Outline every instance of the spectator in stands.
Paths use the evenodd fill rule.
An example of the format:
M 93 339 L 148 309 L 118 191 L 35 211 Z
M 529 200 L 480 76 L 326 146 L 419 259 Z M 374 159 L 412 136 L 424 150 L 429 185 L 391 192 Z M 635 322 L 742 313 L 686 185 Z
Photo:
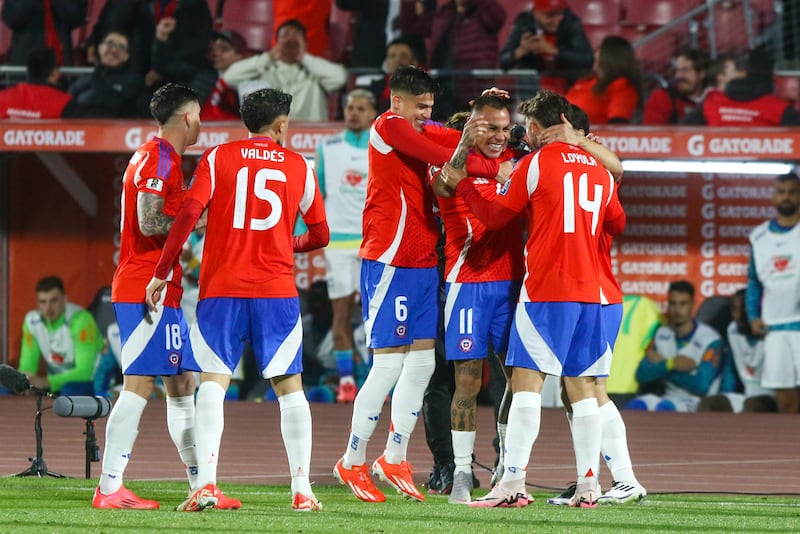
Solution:
M 431 34 L 431 49 L 429 65 L 433 68 L 445 70 L 438 78 L 443 90 L 437 100 L 434 114 L 436 118 L 443 118 L 467 107 L 470 100 L 486 86 L 487 82 L 466 73 L 448 74 L 447 70 L 467 71 L 478 68 L 496 69 L 498 53 L 497 33 L 502 27 L 506 19 L 505 8 L 495 0 L 449 0 L 439 6 L 433 18 Z
M 791 103 L 774 95 L 773 72 L 773 62 L 771 57 L 762 50 L 754 50 L 749 53 L 745 62 L 744 76 L 730 80 L 723 90 L 715 89 L 709 92 L 696 110 L 684 119 L 683 124 L 705 124 L 711 126 L 787 126 L 800 125 L 800 116 Z
M 390 105 L 390 95 L 389 80 L 392 74 L 400 67 L 418 64 L 417 60 L 410 42 L 402 36 L 389 43 L 383 63 L 383 72 L 379 74 L 367 74 L 357 77 L 355 83 L 356 87 L 368 89 L 375 97 L 376 109 L 381 113 L 389 109 Z
M 637 370 L 636 377 L 641 385 L 659 381 L 663 382 L 665 390 L 663 395 L 647 394 L 638 397 L 629 403 L 625 408 L 654 411 L 695 412 L 702 396 L 717 391 L 721 366 L 721 338 L 713 328 L 698 321 L 693 316 L 695 287 L 688 281 L 675 281 L 669 285 L 667 313 L 669 323 L 658 328 L 652 344 L 647 350 Z
M 240 119 L 238 93 L 224 81 L 223 76 L 229 66 L 243 58 L 247 50 L 246 41 L 239 33 L 233 30 L 214 32 L 210 52 L 212 65 L 217 74 L 217 80 L 209 98 L 205 102 L 201 110 L 201 120 L 206 121 L 213 121 L 236 120 Z
M 643 118 L 643 124 L 652 125 L 677 124 L 690 112 L 695 108 L 705 95 L 706 83 L 708 77 L 709 57 L 705 52 L 695 49 L 688 49 L 679 53 L 674 60 L 672 81 L 664 88 L 658 88 L 652 91 L 644 107 Z
M 93 395 L 93 375 L 96 360 L 105 343 L 91 314 L 80 306 L 68 302 L 64 289 L 63 281 L 56 275 L 40 279 L 36 286 L 37 309 L 26 313 L 23 325 L 23 337 L 20 355 L 19 370 L 27 375 L 34 386 L 65 395 Z M 40 359 L 45 361 L 47 376 L 38 376 Z
M 724 91 L 730 81 L 734 79 L 742 76 L 735 58 L 731 55 L 727 54 L 721 54 L 709 62 L 707 74 L 707 83 L 710 89 L 716 89 L 720 91 Z
M 409 43 L 415 57 L 423 60 L 428 56 L 425 52 L 425 38 L 430 35 L 432 17 L 436 10 L 436 0 L 335 0 L 336 7 L 342 10 L 357 12 L 353 26 L 352 46 L 348 65 L 353 68 L 368 68 L 381 69 L 384 57 L 389 53 L 385 48 L 401 36 Z
M 441 69 L 472 69 L 481 68 L 492 69 L 497 67 L 498 53 L 497 32 L 502 28 L 506 18 L 505 8 L 495 0 L 449 0 L 438 7 L 433 19 L 431 37 L 432 48 L 429 63 L 431 67 Z
M 129 62 L 129 40 L 123 32 L 111 31 L 101 41 L 98 48 L 99 61 L 89 77 L 80 78 L 70 87 L 69 92 L 82 108 L 81 116 L 116 118 L 136 117 L 136 100 L 144 92 L 144 83 L 142 78 L 132 67 Z
M 46 47 L 52 48 L 55 53 L 57 65 L 69 65 L 73 64 L 71 31 L 84 24 L 87 16 L 88 0 L 4 0 L 2 7 L 2 20 L 13 32 L 6 62 L 11 65 L 25 65 L 30 50 Z
M 254 90 L 267 86 L 281 90 L 292 95 L 294 108 L 293 119 L 300 121 L 323 121 L 328 119 L 327 102 L 327 94 L 342 88 L 347 80 L 347 72 L 343 66 L 326 60 L 306 52 L 305 27 L 298 20 L 290 20 L 283 23 L 276 31 L 277 42 L 271 50 L 237 62 L 232 64 L 224 74 L 223 79 L 229 85 L 238 89 L 240 97 Z
M 98 48 L 100 43 L 110 31 L 116 30 L 130 26 L 130 21 L 135 19 L 137 12 L 137 8 L 141 0 L 106 0 L 97 18 L 94 22 L 91 33 L 83 45 L 86 49 L 86 59 L 88 64 L 95 64 L 98 60 Z M 134 43 L 129 43 L 131 49 L 135 48 Z
M 154 89 L 168 82 L 189 84 L 204 62 L 212 32 L 212 21 L 207 2 L 203 0 L 150 0 L 143 3 L 145 8 L 143 19 L 144 23 L 154 24 L 154 38 L 151 50 L 149 69 L 145 75 L 145 85 Z M 204 101 L 204 94 L 199 101 Z
M 580 20 L 569 8 L 566 0 L 534 0 L 533 9 L 522 12 L 516 17 L 506 42 L 500 53 L 500 65 L 502 69 L 535 69 L 541 72 L 558 73 L 570 82 L 577 78 L 579 72 L 591 68 L 593 63 L 593 51 Z
M 761 387 L 761 377 L 765 353 L 763 336 L 754 336 L 745 308 L 745 289 L 741 289 L 730 298 L 732 320 L 727 329 L 727 343 L 724 348 L 723 376 L 719 394 L 706 397 L 701 400 L 698 411 L 715 411 L 741 413 L 758 412 L 777 412 L 774 390 Z M 737 391 L 740 384 L 743 388 L 743 392 Z
M 637 108 L 640 104 L 642 89 L 641 76 L 637 59 L 629 41 L 620 36 L 609 36 L 603 40 L 595 55 L 592 75 L 576 82 L 567 92 L 566 97 L 571 103 L 583 109 L 588 115 L 591 124 L 628 123 L 632 122 Z
M 39 48 L 31 51 L 28 56 L 27 67 L 28 80 L 0 92 L 0 119 L 33 119 L 66 118 L 82 116 L 80 107 L 69 94 L 56 86 L 60 73 L 56 63 L 56 54 L 52 48 Z
M 330 41 L 328 28 L 332 5 L 331 0 L 307 0 L 295 1 L 271 1 L 272 6 L 274 27 L 279 28 L 286 22 L 292 20 L 299 21 L 305 29 L 306 50 L 315 56 L 323 56 L 329 49 Z M 274 33 L 272 47 L 276 45 L 279 37 L 278 32 Z

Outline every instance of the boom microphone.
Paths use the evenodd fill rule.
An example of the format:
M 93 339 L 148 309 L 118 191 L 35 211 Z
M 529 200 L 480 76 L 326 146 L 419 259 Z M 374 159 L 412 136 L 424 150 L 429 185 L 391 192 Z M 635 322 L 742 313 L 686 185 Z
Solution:
M 22 393 L 29 389 L 32 389 L 31 383 L 25 374 L 6 364 L 0 364 L 0 384 L 12 391 L 16 393 Z
M 53 409 L 56 415 L 63 417 L 81 417 L 87 419 L 95 419 L 107 416 L 111 409 L 112 405 L 110 400 L 104 397 L 92 396 L 58 396 L 53 405 Z

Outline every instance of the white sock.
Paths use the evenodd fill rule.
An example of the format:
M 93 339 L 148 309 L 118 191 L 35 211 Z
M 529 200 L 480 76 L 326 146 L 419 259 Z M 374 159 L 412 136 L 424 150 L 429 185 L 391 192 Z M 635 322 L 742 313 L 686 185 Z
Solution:
M 105 433 L 105 445 L 103 453 L 102 470 L 99 485 L 101 494 L 108 495 L 118 491 L 123 483 L 123 473 L 129 461 L 138 432 L 139 423 L 144 409 L 147 403 L 146 399 L 132 392 L 123 390 L 115 403 L 107 421 Z
M 366 448 L 377 424 L 386 398 L 397 382 L 403 368 L 404 353 L 373 354 L 373 365 L 366 380 L 359 391 L 354 402 L 350 436 L 343 460 L 343 467 L 350 469 L 355 465 L 361 465 L 366 463 Z
M 312 493 L 309 477 L 312 442 L 312 422 L 309 404 L 303 391 L 298 391 L 278 397 L 281 415 L 281 431 L 287 455 L 291 477 L 291 489 L 293 494 L 301 493 L 309 497 Z
M 499 441 L 499 460 L 500 464 L 505 465 L 505 449 L 507 430 L 507 423 L 503 423 L 497 422 L 497 430 Z
M 475 440 L 476 435 L 476 431 L 459 431 L 451 430 L 455 469 L 455 473 L 463 472 L 464 473 L 471 473 L 471 466 Z
M 224 427 L 224 402 L 226 391 L 221 385 L 213 381 L 206 381 L 201 383 L 198 389 L 196 401 L 195 434 L 197 466 L 196 490 L 210 483 L 216 484 L 220 445 Z
M 420 415 L 425 391 L 435 368 L 435 354 L 434 349 L 410 351 L 405 357 L 402 370 L 392 397 L 391 412 L 391 426 L 384 455 L 388 463 L 399 464 L 406 459 L 409 439 Z
M 599 411 L 596 398 L 591 397 L 572 404 L 573 414 L 572 434 L 577 468 L 577 482 L 579 486 L 590 484 L 597 484 L 597 475 L 599 468 L 600 442 L 600 435 L 601 429 Z
M 601 451 L 614 481 L 623 481 L 631 483 L 638 483 L 634 474 L 627 443 L 626 426 L 614 402 L 610 401 L 599 407 L 601 427 Z
M 532 449 L 539 432 L 541 420 L 541 393 L 522 391 L 514 394 L 509 413 L 506 437 L 505 469 L 502 482 L 514 482 L 525 479 L 527 465 L 529 461 Z
M 193 395 L 181 397 L 167 397 L 166 401 L 167 423 L 169 434 L 177 449 L 186 471 L 190 487 L 196 490 L 197 464 L 194 433 L 195 415 L 195 400 Z

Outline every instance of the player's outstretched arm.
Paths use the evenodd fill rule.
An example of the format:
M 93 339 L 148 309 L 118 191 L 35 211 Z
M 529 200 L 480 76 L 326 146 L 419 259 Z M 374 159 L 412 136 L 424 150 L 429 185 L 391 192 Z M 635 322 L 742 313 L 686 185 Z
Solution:
M 593 156 L 605 167 L 611 172 L 617 182 L 621 180 L 623 173 L 622 162 L 616 154 L 594 138 L 590 138 L 585 135 L 583 131 L 576 129 L 570 122 L 562 112 L 561 117 L 562 123 L 548 127 L 541 133 L 539 138 L 542 143 L 563 142 L 581 148 Z

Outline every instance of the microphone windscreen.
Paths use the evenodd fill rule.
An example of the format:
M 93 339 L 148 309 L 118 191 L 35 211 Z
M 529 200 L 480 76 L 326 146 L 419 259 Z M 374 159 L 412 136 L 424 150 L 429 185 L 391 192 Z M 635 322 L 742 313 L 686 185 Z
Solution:
M 0 364 L 0 384 L 1 384 L 10 390 L 16 393 L 22 393 L 31 386 L 30 382 L 25 374 L 6 364 Z
M 53 409 L 56 415 L 63 417 L 80 417 L 90 419 L 105 417 L 109 414 L 112 405 L 109 399 L 104 397 L 90 396 L 59 396 L 55 401 L 53 405 Z

